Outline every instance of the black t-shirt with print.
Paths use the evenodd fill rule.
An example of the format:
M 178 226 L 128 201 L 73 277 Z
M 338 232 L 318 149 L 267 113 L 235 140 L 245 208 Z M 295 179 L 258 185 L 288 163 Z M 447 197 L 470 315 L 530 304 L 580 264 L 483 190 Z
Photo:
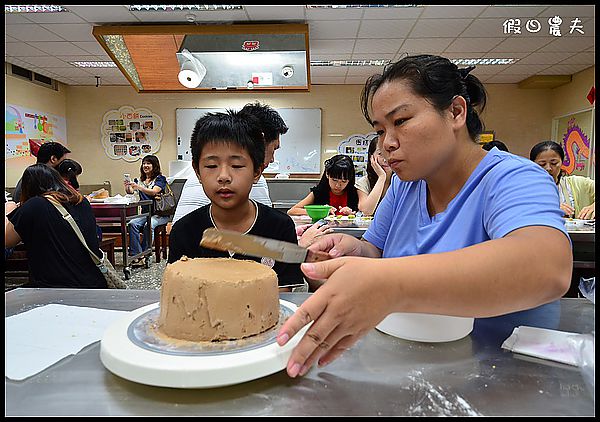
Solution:
M 57 209 L 44 197 L 32 197 L 7 215 L 22 240 L 27 250 L 28 266 L 30 281 L 23 287 L 70 288 L 107 288 L 106 281 L 104 277 L 77 236 L 70 224 L 65 220 Z M 63 205 L 72 216 L 77 224 L 91 250 L 101 257 L 96 229 L 96 221 L 90 203 L 84 198 L 80 204 L 74 206 L 70 204 Z
M 200 246 L 200 242 L 205 229 L 214 227 L 210 217 L 210 204 L 194 210 L 178 220 L 171 229 L 169 237 L 169 248 L 168 263 L 172 263 L 178 260 L 184 255 L 190 258 L 201 258 L 230 257 L 228 252 L 205 248 Z M 297 237 L 293 220 L 288 215 L 260 203 L 256 203 L 258 215 L 255 223 L 248 234 L 280 240 L 297 244 Z M 300 285 L 304 283 L 303 274 L 300 269 L 300 264 L 294 264 L 279 262 L 275 262 L 272 267 L 278 276 L 279 287 L 287 287 Z M 271 266 L 273 259 L 254 257 L 236 253 L 232 258 L 244 260 L 251 259 Z

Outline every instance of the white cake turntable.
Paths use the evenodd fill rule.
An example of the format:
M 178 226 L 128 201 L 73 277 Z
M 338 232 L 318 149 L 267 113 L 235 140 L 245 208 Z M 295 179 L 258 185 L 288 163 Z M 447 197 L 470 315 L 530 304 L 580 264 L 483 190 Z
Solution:
M 158 302 L 133 311 L 125 317 L 113 323 L 106 331 L 101 341 L 100 359 L 105 367 L 114 374 L 128 380 L 148 385 L 177 388 L 210 388 L 237 384 L 263 377 L 284 369 L 293 349 L 302 337 L 308 326 L 305 327 L 282 347 L 277 344 L 276 335 L 283 322 L 293 314 L 297 308 L 295 304 L 280 299 L 280 318 L 276 326 L 265 332 L 245 339 L 228 341 L 206 342 L 170 341 L 156 331 L 160 308 Z

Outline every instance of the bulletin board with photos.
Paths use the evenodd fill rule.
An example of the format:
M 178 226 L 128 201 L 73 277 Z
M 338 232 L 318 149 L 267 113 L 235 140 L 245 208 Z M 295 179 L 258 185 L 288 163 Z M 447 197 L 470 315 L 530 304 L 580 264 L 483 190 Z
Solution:
M 162 137 L 162 120 L 159 115 L 145 108 L 134 108 L 130 106 L 124 106 L 116 110 L 110 110 L 104 114 L 101 129 L 101 141 L 106 154 L 112 159 L 122 159 L 129 162 L 134 162 L 146 155 L 154 154 L 159 150 Z
M 354 134 L 342 141 L 340 143 L 338 147 L 338 153 L 348 155 L 353 161 L 355 169 L 355 176 L 357 179 L 365 175 L 366 175 L 366 169 L 368 161 L 368 151 L 370 143 L 372 140 L 377 138 L 377 134 L 374 131 L 373 133 L 363 134 Z

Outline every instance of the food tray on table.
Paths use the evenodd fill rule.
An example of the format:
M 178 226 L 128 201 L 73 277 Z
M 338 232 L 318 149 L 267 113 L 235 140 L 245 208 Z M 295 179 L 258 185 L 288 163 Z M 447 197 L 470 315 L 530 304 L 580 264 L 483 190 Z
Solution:
M 338 215 L 336 216 L 329 216 L 324 219 L 331 225 L 343 227 L 368 227 L 374 218 L 370 216 L 358 216 L 350 215 L 346 216 Z

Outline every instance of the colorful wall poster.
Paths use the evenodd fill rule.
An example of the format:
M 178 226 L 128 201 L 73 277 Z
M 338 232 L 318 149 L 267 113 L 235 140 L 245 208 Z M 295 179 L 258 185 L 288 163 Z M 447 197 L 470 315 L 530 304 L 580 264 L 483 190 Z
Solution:
M 341 141 L 338 147 L 338 153 L 350 156 L 354 164 L 356 177 L 358 179 L 366 174 L 366 168 L 368 161 L 368 150 L 371 140 L 377 138 L 377 135 L 374 131 L 373 133 L 363 134 L 354 134 Z
M 28 108 L 17 105 L 5 103 L 5 160 L 23 157 L 31 157 L 35 155 L 41 144 L 52 141 L 67 145 L 66 128 L 66 118 L 41 111 Z
M 562 167 L 566 174 L 573 174 L 594 178 L 594 162 L 593 158 L 594 150 L 594 122 L 593 109 L 571 114 L 554 119 L 554 134 L 553 138 L 562 146 L 565 153 L 565 157 Z
M 136 108 L 129 106 L 123 106 L 116 110 L 109 110 L 104 114 L 101 129 L 101 141 L 106 154 L 112 159 L 122 159 L 129 162 L 134 162 L 146 155 L 158 153 L 162 137 L 162 120 L 159 115 L 145 108 Z

